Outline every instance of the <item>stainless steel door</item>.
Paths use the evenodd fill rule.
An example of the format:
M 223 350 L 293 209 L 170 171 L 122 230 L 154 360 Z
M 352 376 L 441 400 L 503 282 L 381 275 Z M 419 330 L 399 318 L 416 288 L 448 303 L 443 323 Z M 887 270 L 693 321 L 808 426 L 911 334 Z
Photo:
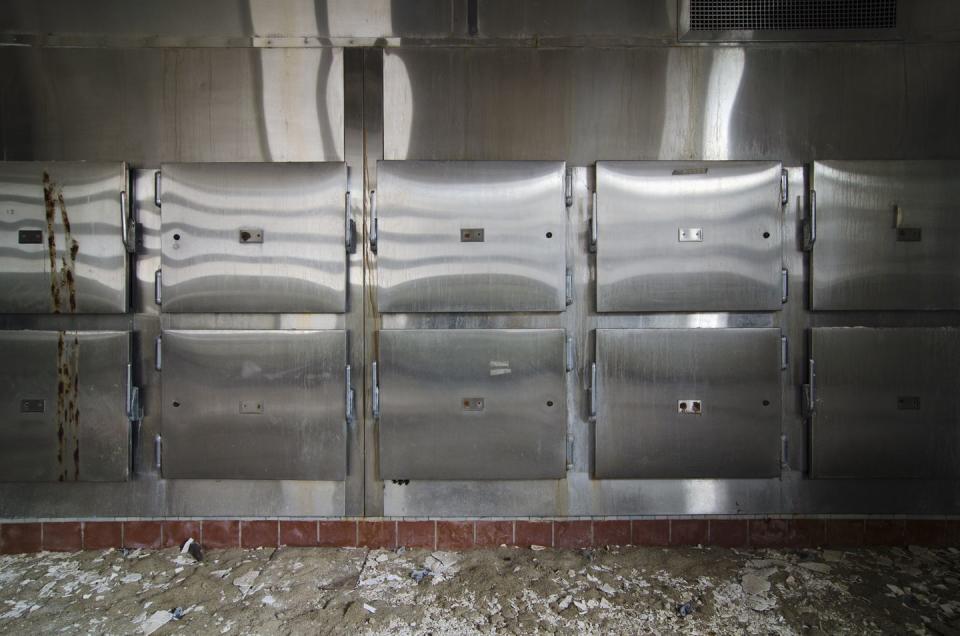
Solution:
M 781 271 L 781 166 L 779 162 L 716 161 L 696 162 L 658 161 L 599 161 L 596 168 L 597 280 L 598 312 L 779 310 L 782 302 Z
M 779 329 L 597 329 L 596 446 L 596 477 L 601 478 L 756 478 L 779 476 L 780 452 L 781 341 Z
M 958 427 L 960 420 L 960 328 L 848 328 L 838 327 L 812 329 L 811 347 L 815 368 L 814 392 L 815 406 L 811 427 L 812 475 L 821 478 L 932 478 L 955 477 L 959 474 Z
M 341 480 L 345 477 L 346 459 L 346 335 L 344 331 L 277 331 L 174 330 L 162 332 L 162 469 L 165 478 Z
M 50 331 L 1 331 L 0 336 L 0 437 L 0 481 L 125 481 L 129 476 L 130 423 L 127 417 L 127 366 L 130 361 L 130 334 L 126 332 Z
M 430 330 L 388 330 L 379 332 L 379 440 L 381 476 L 385 479 L 455 480 L 560 478 L 564 475 L 566 423 L 564 331 L 556 329 L 515 330 L 501 329 Z
M 127 253 L 124 243 L 128 218 L 126 165 L 122 163 L 48 162 L 0 162 L 0 313 L 124 313 L 127 308 Z
M 207 164 L 165 164 L 162 168 L 161 197 L 162 209 L 162 309 L 166 312 L 340 313 L 346 308 L 346 254 L 345 211 L 346 171 L 344 163 L 211 163 Z
M 557 161 L 449 162 L 417 161 L 379 161 L 378 166 L 378 188 L 376 192 L 377 238 L 377 308 L 384 312 L 485 312 L 562 311 L 565 307 L 565 163 Z
M 811 200 L 815 198 L 815 241 L 812 247 L 811 287 L 813 310 L 915 310 L 960 309 L 960 161 L 826 161 L 813 163 Z

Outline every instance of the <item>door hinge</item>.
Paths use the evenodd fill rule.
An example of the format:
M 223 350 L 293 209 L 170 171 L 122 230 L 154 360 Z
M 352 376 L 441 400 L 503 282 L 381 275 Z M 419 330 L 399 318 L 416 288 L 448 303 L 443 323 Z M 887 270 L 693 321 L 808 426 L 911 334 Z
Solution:
M 371 406 L 372 416 L 375 418 L 379 418 L 380 414 L 380 393 L 379 384 L 378 363 L 375 361 L 371 363 Z
M 816 387 L 815 389 L 816 375 L 815 362 L 813 358 L 808 359 L 808 383 L 803 385 L 803 393 L 804 415 L 811 416 L 816 412 Z
M 590 219 L 590 234 L 589 251 L 594 254 L 597 250 L 598 238 L 598 195 L 596 189 L 592 196 L 592 215 Z
M 572 185 L 573 178 L 571 169 L 567 169 L 565 173 L 565 179 L 564 183 L 565 189 L 565 203 L 566 207 L 571 207 L 573 202 L 573 183 Z
M 351 215 L 351 206 L 350 191 L 345 192 L 345 208 L 344 212 L 345 224 L 345 248 L 347 253 L 352 254 L 356 252 L 356 224 Z
M 370 192 L 370 202 L 371 218 L 370 225 L 369 244 L 371 252 L 377 253 L 378 245 L 378 223 L 376 199 L 376 191 L 372 190 Z
M 352 423 L 355 418 L 355 393 L 352 387 L 352 380 L 351 375 L 352 369 L 350 364 L 347 364 L 345 368 L 345 418 L 348 423 Z
M 785 268 L 781 268 L 781 301 L 784 305 L 787 302 L 788 298 L 789 287 L 788 270 Z
M 781 370 L 787 369 L 789 361 L 788 340 L 787 336 L 781 334 Z
M 591 419 L 596 417 L 598 404 L 598 396 L 597 363 L 592 361 L 590 372 L 590 389 L 589 414 Z
M 154 440 L 155 445 L 154 452 L 154 466 L 157 471 L 161 471 L 162 467 L 162 437 L 160 434 L 156 434 Z
M 158 372 L 162 370 L 162 336 L 157 336 L 155 339 L 155 368 Z
M 143 409 L 141 404 L 139 387 L 134 385 L 133 376 L 133 364 L 127 364 L 126 392 L 126 414 L 129 421 L 134 422 L 142 420 L 143 414 Z
M 565 302 L 567 306 L 573 305 L 573 275 L 571 270 L 567 268 L 565 275 Z
M 162 304 L 162 269 L 155 270 L 155 278 L 154 282 L 155 286 L 155 302 L 158 306 Z
M 157 208 L 161 208 L 161 186 L 162 174 L 160 170 L 156 170 L 154 177 L 154 182 L 155 190 L 154 203 Z
M 808 215 L 803 224 L 803 251 L 811 251 L 816 241 L 817 209 L 816 191 L 811 189 L 809 196 L 809 208 Z
M 788 201 L 788 171 L 785 169 L 781 169 L 780 188 L 781 201 L 781 205 L 786 205 Z
M 575 365 L 574 350 L 574 341 L 572 336 L 566 336 L 566 342 L 565 355 L 566 359 L 565 363 L 566 371 L 573 371 Z

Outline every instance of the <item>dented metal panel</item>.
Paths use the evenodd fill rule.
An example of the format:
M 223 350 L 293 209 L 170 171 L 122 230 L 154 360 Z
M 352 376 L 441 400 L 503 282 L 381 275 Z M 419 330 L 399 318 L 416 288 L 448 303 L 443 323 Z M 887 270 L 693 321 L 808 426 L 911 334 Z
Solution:
M 346 243 L 345 224 L 346 166 L 342 163 L 214 163 L 206 164 L 163 164 L 159 181 L 162 223 L 161 240 L 162 262 L 162 308 L 164 312 L 342 313 L 346 306 Z
M 451 162 L 410 161 L 378 161 L 378 187 L 375 194 L 378 310 L 385 312 L 413 312 L 562 311 L 565 307 L 565 163 L 557 161 Z
M 960 310 L 960 161 L 820 161 L 813 164 L 812 189 L 815 193 L 815 241 L 812 246 L 811 269 L 812 309 L 820 310 Z
M 169 330 L 162 333 L 162 475 L 167 478 L 343 480 L 346 470 L 346 335 L 344 331 Z
M 565 331 L 557 329 L 430 329 L 379 331 L 379 430 L 380 472 L 384 479 L 416 479 L 433 480 L 456 479 L 560 479 L 565 473 L 566 432 Z
M 596 208 L 593 213 L 597 226 L 597 305 L 600 312 L 665 311 L 778 310 L 782 304 L 781 275 L 781 166 L 779 162 L 752 162 L 602 161 L 597 163 Z
M 124 313 L 127 308 L 127 250 L 123 241 L 131 241 L 127 195 L 127 171 L 124 163 L 44 162 L 0 162 L 0 313 Z
M 597 329 L 596 434 L 596 478 L 760 478 L 780 475 L 781 369 L 781 345 L 779 329 Z
M 4 387 L 0 394 L 0 481 L 125 481 L 129 473 L 130 423 L 127 418 L 127 365 L 130 360 L 130 334 L 125 332 L 55 331 L 2 331 L 0 335 L 0 386 Z
M 960 435 L 957 424 L 960 419 L 960 399 L 956 393 L 960 382 L 960 328 L 889 328 L 832 327 L 812 329 L 811 352 L 815 362 L 814 401 L 811 425 L 811 474 L 819 478 L 934 479 L 956 477 L 960 472 Z

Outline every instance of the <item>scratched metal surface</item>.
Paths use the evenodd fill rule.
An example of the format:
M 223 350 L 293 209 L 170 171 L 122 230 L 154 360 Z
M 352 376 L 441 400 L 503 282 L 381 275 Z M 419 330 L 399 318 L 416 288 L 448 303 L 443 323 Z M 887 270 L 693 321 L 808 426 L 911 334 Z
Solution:
M 121 163 L 47 162 L 1 162 L 0 167 L 0 313 L 123 313 L 127 310 L 128 264 L 123 233 L 130 203 L 122 204 L 121 198 L 128 195 L 126 166 Z
M 130 336 L 127 331 L 0 331 L 0 357 L 9 363 L 0 366 L 0 383 L 4 388 L 0 395 L 0 481 L 29 482 L 126 481 L 129 473 L 130 426 L 126 416 L 127 365 L 130 359 Z

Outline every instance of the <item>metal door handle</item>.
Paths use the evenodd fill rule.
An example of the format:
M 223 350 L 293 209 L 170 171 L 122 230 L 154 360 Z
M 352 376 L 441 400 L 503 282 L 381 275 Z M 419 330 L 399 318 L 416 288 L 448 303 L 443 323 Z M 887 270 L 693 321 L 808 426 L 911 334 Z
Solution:
M 596 251 L 598 240 L 598 194 L 595 189 L 592 196 L 592 201 L 593 207 L 591 219 L 590 238 L 590 247 L 591 251 Z
M 378 364 L 375 360 L 371 365 L 371 386 L 372 384 L 371 400 L 372 414 L 374 418 L 379 418 L 380 412 L 380 398 L 379 389 Z
M 816 242 L 817 222 L 817 199 L 815 190 L 811 190 L 811 205 L 810 234 L 810 244 L 811 246 Z
M 161 171 L 155 171 L 155 193 L 154 202 L 156 207 L 159 208 L 161 207 Z
M 373 253 L 377 253 L 378 239 L 378 224 L 376 198 L 376 191 L 372 190 L 370 192 L 371 219 L 371 223 L 369 239 L 370 248 Z
M 345 370 L 345 418 L 348 423 L 352 423 L 354 419 L 354 392 L 352 387 L 351 372 L 351 365 L 347 364 Z
M 350 202 L 351 193 L 348 190 L 345 194 L 345 208 L 344 212 L 345 226 L 345 248 L 348 253 L 354 253 L 356 245 L 356 236 L 355 223 L 351 217 Z
M 158 269 L 155 273 L 155 302 L 158 306 L 162 304 L 162 270 Z
M 597 413 L 597 400 L 598 396 L 597 385 L 597 362 L 591 362 L 591 372 L 590 370 L 591 378 L 590 403 L 590 416 L 595 417 Z
M 127 199 L 127 195 L 126 191 L 120 191 L 120 208 L 121 234 L 122 242 L 127 252 L 132 251 L 129 239 L 129 225 Z

